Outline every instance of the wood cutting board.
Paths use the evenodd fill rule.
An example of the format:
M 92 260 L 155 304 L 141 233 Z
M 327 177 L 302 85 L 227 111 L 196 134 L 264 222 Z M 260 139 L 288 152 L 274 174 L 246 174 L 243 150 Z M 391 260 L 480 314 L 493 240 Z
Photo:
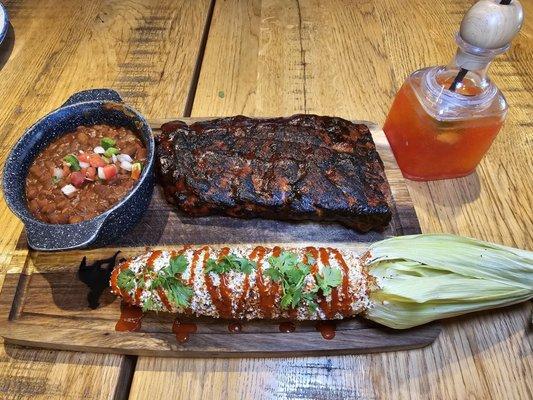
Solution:
M 77 278 L 78 267 L 84 256 L 88 262 L 108 258 L 118 250 L 126 257 L 142 252 L 147 247 L 163 248 L 186 243 L 202 244 L 275 243 L 294 246 L 302 246 L 309 243 L 349 248 L 362 253 L 370 243 L 392 236 L 421 233 L 415 211 L 406 186 L 383 132 L 376 124 L 365 121 L 354 121 L 364 123 L 370 128 L 378 151 L 384 163 L 391 191 L 389 200 L 393 212 L 392 221 L 384 232 L 359 233 L 335 223 L 289 222 L 257 219 L 245 220 L 219 216 L 192 218 L 178 212 L 165 202 L 157 185 L 149 210 L 133 231 L 106 248 L 51 253 L 31 251 L 24 257 L 14 257 L 0 294 L 0 333 L 6 342 L 17 344 L 55 349 L 156 356 L 181 357 L 289 356 L 363 353 L 423 347 L 433 342 L 440 332 L 440 324 L 431 324 L 404 331 L 395 331 L 359 318 L 336 322 L 336 337 L 331 340 L 324 340 L 312 322 L 296 323 L 296 331 L 292 333 L 280 333 L 277 321 L 243 322 L 243 331 L 237 334 L 228 331 L 228 321 L 208 319 L 195 320 L 198 330 L 187 342 L 179 344 L 171 330 L 174 315 L 149 313 L 145 314 L 140 332 L 116 332 L 114 328 L 120 314 L 120 300 L 105 289 L 97 309 L 89 309 L 87 299 L 88 287 Z M 176 118 L 149 121 L 156 133 L 162 123 L 177 119 L 190 123 L 204 118 Z M 26 238 L 23 232 L 17 246 L 21 251 L 26 248 Z

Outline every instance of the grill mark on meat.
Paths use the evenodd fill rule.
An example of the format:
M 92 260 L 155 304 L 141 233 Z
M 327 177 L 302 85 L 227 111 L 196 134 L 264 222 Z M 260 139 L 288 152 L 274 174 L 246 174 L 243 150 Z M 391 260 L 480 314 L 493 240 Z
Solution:
M 382 229 L 390 222 L 391 212 L 385 196 L 389 191 L 382 164 L 366 125 L 355 124 L 340 118 L 309 115 L 296 115 L 288 118 L 256 119 L 240 116 L 197 122 L 189 126 L 183 123 L 165 124 L 162 134 L 157 136 L 158 170 L 167 200 L 192 216 L 220 214 L 243 218 L 263 217 L 276 219 L 337 221 L 358 230 Z

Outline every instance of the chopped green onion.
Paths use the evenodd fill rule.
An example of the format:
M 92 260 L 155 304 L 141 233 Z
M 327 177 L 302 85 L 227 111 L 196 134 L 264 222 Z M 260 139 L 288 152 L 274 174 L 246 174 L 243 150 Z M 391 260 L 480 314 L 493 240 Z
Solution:
M 75 171 L 79 171 L 81 168 L 78 160 L 74 155 L 70 154 L 66 156 L 65 156 L 63 160 L 67 163 L 69 164 L 71 170 Z
M 101 146 L 106 150 L 111 147 L 113 147 L 116 143 L 117 142 L 113 139 L 106 137 L 105 137 L 101 139 Z
M 107 148 L 104 154 L 105 157 L 110 158 L 114 155 L 119 154 L 119 150 L 117 148 L 113 147 L 108 147 L 110 148 Z
M 370 275 L 376 277 L 376 287 L 370 289 L 371 306 L 367 311 L 366 317 L 381 324 L 398 329 L 404 329 L 423 324 L 434 320 L 492 308 L 501 307 L 525 301 L 533 297 L 533 252 L 489 243 L 474 239 L 442 234 L 431 235 L 427 234 L 395 237 L 372 244 L 369 249 L 369 258 L 365 261 Z

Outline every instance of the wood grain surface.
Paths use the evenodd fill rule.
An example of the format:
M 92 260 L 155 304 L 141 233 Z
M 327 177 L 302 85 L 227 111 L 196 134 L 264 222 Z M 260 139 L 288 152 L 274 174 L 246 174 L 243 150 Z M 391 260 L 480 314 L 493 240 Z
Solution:
M 410 72 L 425 65 L 447 63 L 455 51 L 453 36 L 468 5 L 458 1 L 417 1 L 406 3 L 400 0 L 380 1 L 251 1 L 217 1 L 215 8 L 193 108 L 193 116 L 245 113 L 259 115 L 286 115 L 303 111 L 383 121 L 396 91 Z M 223 392 L 226 398 L 310 399 L 443 398 L 531 398 L 533 361 L 528 325 L 531 306 L 527 304 L 512 309 L 447 323 L 445 331 L 432 346 L 421 350 L 376 355 L 270 360 L 180 360 L 139 358 L 130 395 L 137 400 L 152 395 L 170 398 L 177 392 L 196 398 L 212 398 Z M 527 21 L 511 52 L 492 65 L 492 76 L 508 97 L 512 108 L 506 126 L 475 175 L 455 181 L 409 184 L 424 232 L 453 232 L 531 249 L 532 208 L 531 168 L 523 175 L 532 158 L 527 138 L 531 133 L 531 79 L 532 23 Z M 528 3 L 525 12 L 533 12 Z
M 0 49 L 0 158 L 2 165 L 9 150 L 24 130 L 43 115 L 62 104 L 75 91 L 96 87 L 112 87 L 120 91 L 127 101 L 148 116 L 181 115 L 185 108 L 198 57 L 204 25 L 207 18 L 210 4 L 208 0 L 188 1 L 163 0 L 154 2 L 148 0 L 72 1 L 39 0 L 35 1 L 4 1 L 9 13 L 12 26 Z M 13 346 L 4 346 L 0 359 L 0 399 L 36 398 L 105 399 L 127 397 L 133 362 L 122 356 L 21 349 Z M 0 272 L 13 271 L 25 264 L 27 249 L 15 248 L 22 226 L 2 201 L 0 205 L 0 219 L 3 233 L 0 237 Z
M 204 22 L 210 8 L 206 1 L 93 1 L 13 0 L 5 2 L 14 25 L 0 51 L 0 161 L 27 126 L 77 90 L 91 87 L 112 86 L 122 92 L 126 100 L 148 116 L 161 117 L 177 115 L 191 103 L 193 115 L 274 115 L 305 111 L 383 122 L 396 90 L 411 71 L 427 65 L 447 63 L 454 52 L 453 36 L 464 13 L 474 1 L 388 0 L 342 1 L 216 0 L 203 58 L 195 70 Z M 524 399 L 533 397 L 533 359 L 530 329 L 531 303 L 447 322 L 436 343 L 426 349 L 376 355 L 277 359 L 179 359 L 139 358 L 135 366 L 135 375 L 130 389 L 127 374 L 114 373 L 119 357 L 31 350 L 7 346 L 0 358 L 0 398 L 81 398 L 114 398 L 118 384 L 127 386 L 118 395 L 137 399 L 156 398 L 178 398 L 375 399 L 379 398 L 454 399 Z M 532 163 L 533 43 L 533 2 L 522 1 L 527 20 L 509 52 L 492 63 L 490 75 L 506 96 L 511 109 L 505 126 L 475 174 L 459 180 L 408 184 L 423 231 L 458 233 L 531 250 L 533 218 Z M 20 269 L 26 258 L 26 250 L 15 249 L 21 226 L 2 201 L 0 211 L 3 234 L 0 238 L 0 263 L 3 271 Z M 91 378 L 81 381 L 75 378 L 85 372 Z M 194 79 L 194 70 L 201 72 L 197 83 Z

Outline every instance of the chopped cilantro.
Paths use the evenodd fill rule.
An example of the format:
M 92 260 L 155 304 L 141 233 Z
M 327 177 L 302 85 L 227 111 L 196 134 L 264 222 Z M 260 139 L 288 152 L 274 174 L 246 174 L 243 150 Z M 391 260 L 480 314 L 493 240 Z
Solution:
M 289 308 L 297 308 L 300 303 L 304 300 L 308 303 L 310 299 L 308 293 L 303 293 L 303 289 L 305 281 L 305 277 L 310 274 L 310 267 L 308 264 L 298 261 L 298 257 L 296 254 L 284 251 L 277 257 L 269 257 L 270 268 L 266 269 L 264 274 L 268 276 L 274 281 L 282 283 L 283 295 L 281 299 L 281 307 L 284 311 Z
M 180 307 L 188 307 L 191 298 L 193 294 L 193 289 L 175 278 L 173 280 L 169 280 L 162 286 L 166 291 L 167 296 L 170 302 Z
M 160 270 L 156 278 L 152 280 L 150 287 L 151 291 L 160 287 L 164 289 L 169 301 L 173 304 L 179 307 L 187 307 L 192 296 L 193 292 L 192 288 L 187 285 L 181 280 L 180 276 L 186 269 L 188 265 L 188 262 L 185 256 L 182 255 L 171 258 L 168 266 Z
M 339 286 L 342 280 L 342 275 L 340 270 L 336 268 L 325 267 L 322 271 L 322 275 L 317 274 L 314 278 L 318 286 L 304 292 L 305 279 L 310 273 L 310 266 L 316 263 L 314 258 L 309 254 L 306 255 L 306 263 L 299 261 L 296 254 L 284 251 L 277 257 L 269 257 L 270 268 L 264 270 L 264 274 L 273 280 L 282 284 L 283 294 L 281 301 L 281 308 L 285 310 L 289 308 L 297 308 L 303 301 L 309 308 L 310 312 L 315 312 L 318 306 L 316 299 L 319 289 L 326 296 L 330 294 L 333 287 Z
M 180 274 L 184 272 L 188 266 L 188 262 L 186 257 L 182 255 L 174 257 L 170 258 L 169 273 L 172 275 Z
M 331 268 L 327 267 L 322 269 L 322 276 L 317 274 L 316 280 L 319 287 L 322 291 L 325 296 L 329 295 L 331 293 L 331 289 L 340 285 L 342 281 L 342 275 L 340 270 L 336 268 Z
M 144 312 L 152 310 L 154 310 L 156 305 L 151 297 L 149 297 L 145 299 L 142 305 L 142 311 Z
M 232 270 L 246 274 L 251 274 L 256 267 L 256 263 L 246 258 L 239 257 L 233 254 L 230 254 L 223 257 L 217 261 L 213 259 L 209 259 L 207 262 L 205 273 L 213 272 L 217 274 L 221 274 L 226 273 Z
M 123 269 L 119 274 L 117 278 L 117 284 L 120 289 L 128 292 L 132 290 L 135 286 L 135 274 L 132 270 L 128 269 Z

